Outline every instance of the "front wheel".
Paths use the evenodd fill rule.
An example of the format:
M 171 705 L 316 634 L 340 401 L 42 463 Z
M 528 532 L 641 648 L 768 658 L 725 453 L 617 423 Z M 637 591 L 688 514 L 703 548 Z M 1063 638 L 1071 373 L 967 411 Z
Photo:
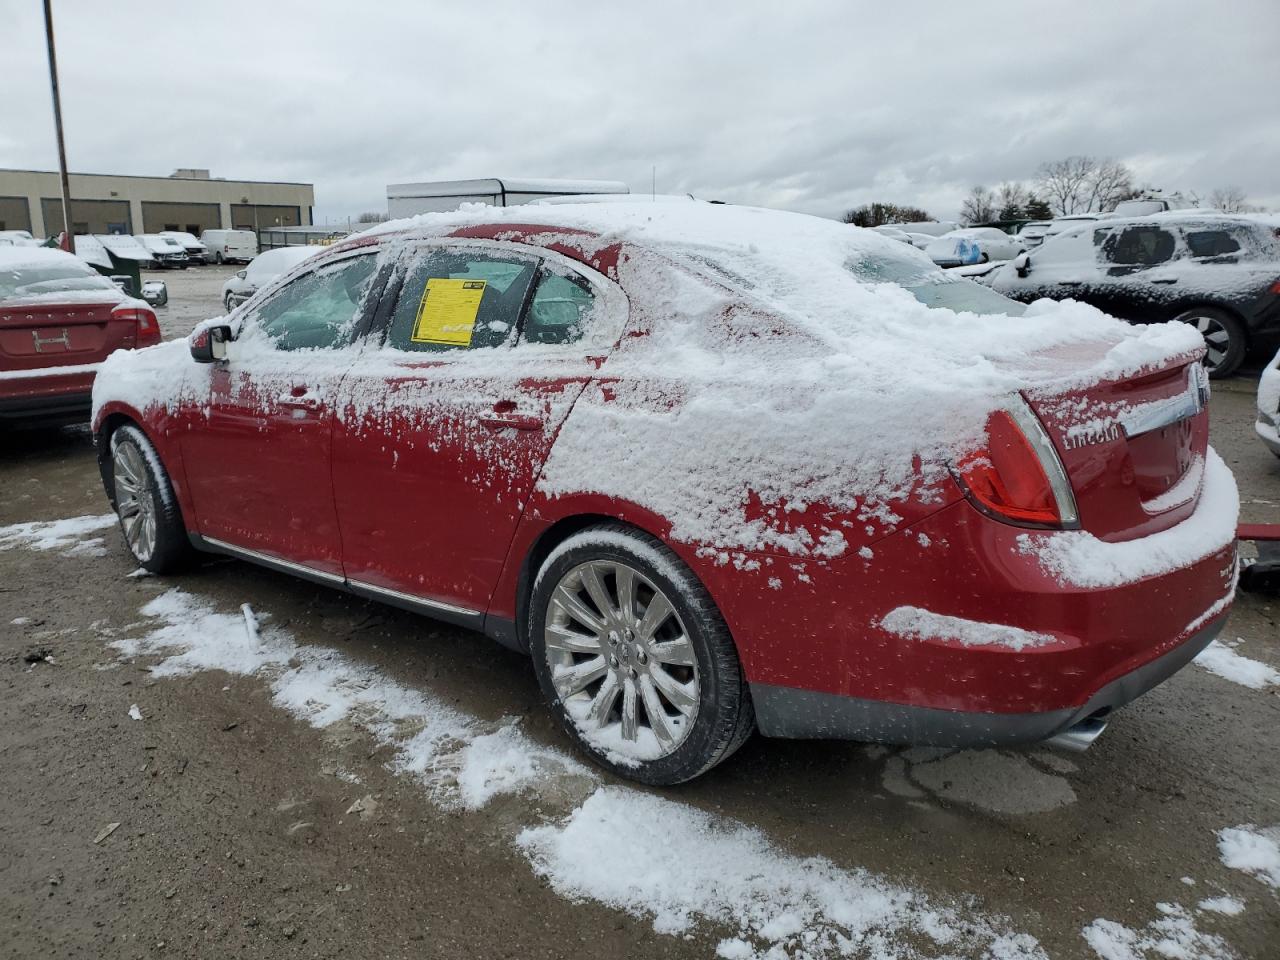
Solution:
M 110 446 L 114 502 L 126 544 L 138 563 L 151 572 L 161 574 L 173 572 L 187 565 L 195 553 L 189 542 L 169 477 L 149 440 L 136 426 L 128 425 L 119 428 L 111 435 Z
M 219 265 L 223 265 L 223 257 L 220 252 L 214 254 L 214 260 L 215 264 Z
M 727 627 L 704 587 L 671 550 L 654 538 L 618 523 L 581 530 L 559 545 L 541 566 L 532 590 L 528 626 L 534 666 L 543 694 L 564 730 L 592 759 L 620 776 L 655 785 L 671 785 L 694 778 L 729 757 L 754 731 L 754 716 L 745 678 Z
M 1216 379 L 1226 378 L 1234 374 L 1244 360 L 1247 348 L 1247 335 L 1240 321 L 1224 311 L 1209 307 L 1197 307 L 1186 311 L 1174 318 L 1175 322 L 1183 322 L 1193 324 L 1205 340 L 1206 347 L 1205 366 L 1211 378 Z

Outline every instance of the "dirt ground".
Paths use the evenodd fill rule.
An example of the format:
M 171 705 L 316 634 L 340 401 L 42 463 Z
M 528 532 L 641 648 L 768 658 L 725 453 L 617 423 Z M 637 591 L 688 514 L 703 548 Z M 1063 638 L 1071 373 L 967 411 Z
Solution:
M 117 529 L 102 531 L 103 550 L 0 548 L 0 957 L 679 957 L 713 957 L 733 923 L 704 917 L 676 935 L 656 931 L 641 902 L 628 911 L 562 895 L 536 873 L 511 839 L 524 826 L 563 819 L 597 784 L 572 775 L 532 796 L 509 793 L 472 812 L 442 802 L 417 778 L 391 769 L 386 746 L 355 722 L 319 729 L 280 709 L 263 679 L 208 670 L 177 677 L 154 677 L 155 656 L 123 656 L 105 644 L 146 631 L 138 608 L 175 585 L 233 615 L 244 602 L 305 648 L 332 648 L 362 667 L 489 724 L 516 718 L 523 733 L 540 746 L 571 750 L 544 712 L 528 662 L 477 635 L 234 561 L 215 560 L 180 578 L 137 578 Z M 1280 902 L 1275 888 L 1221 861 L 1217 831 L 1249 823 L 1268 830 L 1280 822 L 1280 686 L 1249 689 L 1194 664 L 1118 715 L 1089 753 L 1068 756 L 1040 749 L 953 753 L 755 739 L 727 763 L 690 785 L 652 794 L 748 825 L 786 855 L 825 857 L 842 871 L 864 871 L 1026 932 L 1052 957 L 1094 957 L 1081 930 L 1101 917 L 1134 931 L 1129 957 L 1156 956 L 1170 916 L 1188 916 L 1200 939 L 1186 940 L 1185 956 L 1280 957 Z M 0 436 L 0 526 L 107 513 L 86 430 L 65 430 Z M 1253 380 L 1216 384 L 1211 408 L 1214 444 L 1238 476 L 1244 520 L 1280 523 L 1280 463 L 1252 438 Z M 1224 633 L 1238 653 L 1280 669 L 1277 599 L 1241 594 Z M 215 312 L 226 267 L 165 274 L 172 296 L 161 323 L 170 337 Z M 1200 901 L 1227 895 L 1244 904 L 1236 915 L 1198 908 Z

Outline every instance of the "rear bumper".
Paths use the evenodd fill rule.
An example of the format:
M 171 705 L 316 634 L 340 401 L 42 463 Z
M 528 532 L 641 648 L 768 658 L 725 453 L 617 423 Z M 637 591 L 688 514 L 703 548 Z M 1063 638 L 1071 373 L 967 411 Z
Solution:
M 92 404 L 90 392 L 81 392 L 38 396 L 0 397 L 0 424 L 65 424 L 88 421 Z
M 11 424 L 20 422 L 67 423 L 87 421 L 91 407 L 91 394 L 93 382 L 100 363 L 95 363 L 0 372 L 0 422 Z
M 1034 713 L 990 713 L 941 709 L 878 701 L 765 684 L 750 685 L 759 729 L 764 736 L 801 739 L 841 739 L 858 741 L 971 748 L 1033 743 L 1051 738 L 1087 718 L 1106 715 L 1154 688 L 1186 665 L 1217 636 L 1226 621 L 1225 614 L 1195 632 L 1173 649 L 1103 686 L 1081 706 Z

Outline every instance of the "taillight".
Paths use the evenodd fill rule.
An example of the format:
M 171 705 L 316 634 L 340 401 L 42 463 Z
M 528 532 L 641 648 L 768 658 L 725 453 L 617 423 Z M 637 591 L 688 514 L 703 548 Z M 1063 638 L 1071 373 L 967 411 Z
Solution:
M 1277 279 L 1271 286 L 1269 289 L 1269 292 L 1276 295 L 1280 295 L 1280 279 Z
M 1059 527 L 1076 526 L 1078 518 L 1074 495 L 1062 464 L 1042 424 L 1019 397 L 1007 406 L 990 414 L 986 424 L 985 445 L 956 463 L 956 472 L 971 497 L 980 508 L 999 519 L 1021 525 Z
M 136 322 L 136 345 L 140 347 L 154 345 L 160 343 L 162 339 L 157 317 L 150 308 L 130 305 L 122 305 L 112 309 L 112 319 Z

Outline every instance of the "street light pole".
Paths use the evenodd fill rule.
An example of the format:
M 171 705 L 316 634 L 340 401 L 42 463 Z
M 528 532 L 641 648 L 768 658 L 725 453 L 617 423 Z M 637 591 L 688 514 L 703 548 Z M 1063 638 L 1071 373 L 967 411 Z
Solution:
M 70 192 L 63 129 L 55 49 L 51 0 L 44 0 L 44 8 L 51 86 L 61 182 L 64 232 L 64 249 L 74 254 L 74 236 L 71 229 Z

